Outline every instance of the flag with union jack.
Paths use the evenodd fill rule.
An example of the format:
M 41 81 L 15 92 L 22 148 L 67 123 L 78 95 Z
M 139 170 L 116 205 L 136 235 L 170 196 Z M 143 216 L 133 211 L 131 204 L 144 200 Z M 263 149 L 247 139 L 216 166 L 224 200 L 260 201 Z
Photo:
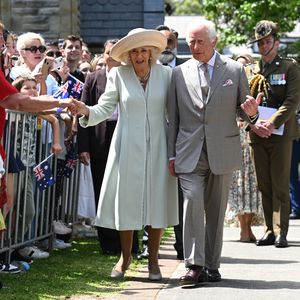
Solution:
M 55 182 L 53 175 L 48 162 L 49 161 L 45 160 L 34 168 L 33 171 L 34 171 L 34 175 L 37 181 L 37 184 L 40 190 L 43 191 L 54 184 Z
M 77 162 L 77 155 L 75 149 L 74 143 L 71 141 L 66 141 L 65 144 L 67 152 L 65 160 L 64 171 L 64 176 L 70 178 L 72 173 L 76 166 Z
M 69 85 L 68 81 L 63 85 L 62 85 L 58 91 L 53 95 L 53 98 L 58 99 L 65 99 L 69 97 L 69 94 L 68 89 Z
M 54 98 L 59 99 L 64 99 L 70 97 L 72 97 L 79 100 L 81 97 L 82 90 L 84 86 L 84 83 L 79 80 L 75 77 L 70 74 L 69 75 L 64 85 L 62 85 L 58 91 L 53 95 Z

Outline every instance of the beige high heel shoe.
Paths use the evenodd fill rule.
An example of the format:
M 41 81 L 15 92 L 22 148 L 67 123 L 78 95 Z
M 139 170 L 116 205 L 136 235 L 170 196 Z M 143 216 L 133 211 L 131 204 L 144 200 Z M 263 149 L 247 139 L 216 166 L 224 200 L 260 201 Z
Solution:
M 116 270 L 116 267 L 117 265 L 114 266 L 111 272 L 111 278 L 124 278 L 126 270 L 128 269 L 130 264 L 131 264 L 132 258 L 131 256 L 129 260 L 129 261 L 124 271 L 120 271 Z
M 111 278 L 117 278 L 121 279 L 119 278 L 124 278 L 125 274 L 125 270 L 123 273 L 121 270 L 121 272 L 115 269 L 117 267 L 115 266 L 114 266 L 111 273 Z
M 162 279 L 162 275 L 159 267 L 155 268 L 154 269 L 157 272 L 155 273 L 151 272 L 150 270 L 151 268 L 148 265 L 149 276 L 148 274 L 148 279 L 152 281 L 160 281 Z M 157 271 L 158 268 L 158 273 Z M 153 267 L 152 269 L 153 270 Z
M 149 274 L 148 279 L 152 281 L 158 281 L 162 280 L 162 275 L 160 271 L 158 272 L 160 273 L 150 273 L 149 271 Z

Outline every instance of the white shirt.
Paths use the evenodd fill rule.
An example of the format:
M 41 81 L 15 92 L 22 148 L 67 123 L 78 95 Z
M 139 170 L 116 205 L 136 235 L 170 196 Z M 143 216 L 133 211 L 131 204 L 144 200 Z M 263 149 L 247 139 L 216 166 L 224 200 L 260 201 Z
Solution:
M 214 66 L 215 64 L 216 54 L 215 50 L 213 54 L 213 55 L 210 60 L 206 63 L 208 65 L 208 69 L 210 77 L 210 79 L 212 79 Z M 197 61 L 197 64 L 201 64 L 200 65 L 204 64 L 204 63 L 200 61 L 201 62 Z

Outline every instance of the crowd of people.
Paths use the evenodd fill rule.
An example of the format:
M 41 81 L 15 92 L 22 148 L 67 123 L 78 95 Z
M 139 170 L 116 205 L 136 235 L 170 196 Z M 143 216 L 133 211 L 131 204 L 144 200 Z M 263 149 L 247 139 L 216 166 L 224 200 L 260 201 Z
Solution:
M 176 242 L 174 246 L 178 259 L 184 260 L 187 271 L 179 280 L 179 286 L 186 287 L 209 281 L 216 282 L 222 279 L 219 271 L 222 248 L 224 220 L 230 218 L 238 219 L 241 229 L 239 241 L 252 242 L 259 246 L 273 245 L 277 248 L 287 247 L 289 218 L 300 218 L 300 202 L 297 152 L 300 134 L 297 115 L 300 98 L 300 71 L 295 61 L 279 57 L 279 28 L 273 21 L 263 20 L 257 23 L 253 43 L 257 43 L 262 60 L 255 62 L 249 54 L 242 54 L 232 59 L 220 54 L 216 49 L 218 36 L 213 22 L 203 19 L 191 22 L 187 29 L 186 38 L 192 57 L 184 61 L 177 56 L 177 32 L 163 24 L 154 29 L 137 28 L 130 31 L 124 38 L 105 41 L 103 53 L 92 58 L 88 46 L 79 36 L 69 35 L 60 43 L 45 40 L 40 34 L 30 32 L 17 36 L 8 32 L 0 22 L 1 79 L 1 136 L 4 128 L 6 108 L 36 113 L 27 115 L 27 135 L 22 142 L 17 143 L 16 156 L 5 157 L 4 149 L 1 149 L 1 158 L 6 162 L 8 176 L 2 176 L 1 187 L 7 185 L 7 197 L 1 201 L 0 229 L 5 230 L 5 217 L 13 207 L 15 195 L 11 192 L 15 174 L 28 170 L 20 187 L 26 187 L 27 198 L 22 236 L 26 235 L 35 215 L 33 168 L 37 164 L 35 144 L 38 120 L 51 124 L 51 129 L 41 133 L 41 138 L 57 158 L 55 199 L 58 203 L 64 184 L 65 160 L 75 148 L 82 168 L 93 180 L 88 180 L 82 175 L 79 180 L 80 189 L 91 191 L 90 198 L 79 199 L 78 212 L 80 224 L 90 229 L 89 219 L 95 218 L 93 225 L 97 229 L 101 250 L 105 254 L 121 256 L 111 272 L 112 278 L 124 278 L 132 260 L 132 254 L 139 251 L 138 231 L 144 229 L 143 248 L 138 258 L 148 258 L 149 280 L 158 281 L 162 279 L 158 257 L 159 247 L 164 228 L 174 226 Z M 71 99 L 54 99 L 71 76 L 82 85 L 82 92 Z M 41 250 L 35 245 L 27 245 L 14 251 L 20 260 L 48 257 L 49 253 Z M 257 240 L 251 229 L 254 217 L 261 214 L 265 217 L 265 235 Z M 72 229 L 56 216 L 53 225 L 56 235 L 71 234 Z M 4 272 L 17 272 L 18 267 L 3 262 L 0 266 Z M 57 248 L 71 247 L 68 242 L 55 238 Z M 20 144 L 31 141 L 30 150 L 24 153 Z M 61 56 L 64 63 L 55 68 Z M 36 106 L 36 100 L 44 104 Z

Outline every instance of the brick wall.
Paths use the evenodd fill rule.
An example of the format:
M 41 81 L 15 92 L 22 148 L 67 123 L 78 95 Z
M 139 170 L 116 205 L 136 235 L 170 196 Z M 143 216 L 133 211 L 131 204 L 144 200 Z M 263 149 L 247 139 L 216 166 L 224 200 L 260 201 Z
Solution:
M 58 0 L 0 0 L 0 20 L 2 20 L 8 29 L 18 34 L 29 31 L 41 33 L 45 39 L 53 39 L 62 38 L 69 34 L 80 34 L 89 45 L 93 52 L 98 52 L 105 41 L 109 38 L 120 38 L 124 36 L 132 29 L 137 27 L 152 28 L 164 23 L 164 0 Z
M 98 52 L 101 47 L 106 40 L 112 38 L 120 38 L 126 35 L 131 29 L 139 27 L 149 28 L 153 28 L 164 22 L 164 0 L 86 0 L 80 2 L 80 25 L 81 35 L 94 51 Z
M 55 39 L 63 37 L 70 33 L 79 34 L 79 21 L 78 0 L 25 0 L 1 0 L 0 13 L 0 18 L 4 23 L 8 29 L 18 34 L 30 31 L 41 33 L 45 39 Z

